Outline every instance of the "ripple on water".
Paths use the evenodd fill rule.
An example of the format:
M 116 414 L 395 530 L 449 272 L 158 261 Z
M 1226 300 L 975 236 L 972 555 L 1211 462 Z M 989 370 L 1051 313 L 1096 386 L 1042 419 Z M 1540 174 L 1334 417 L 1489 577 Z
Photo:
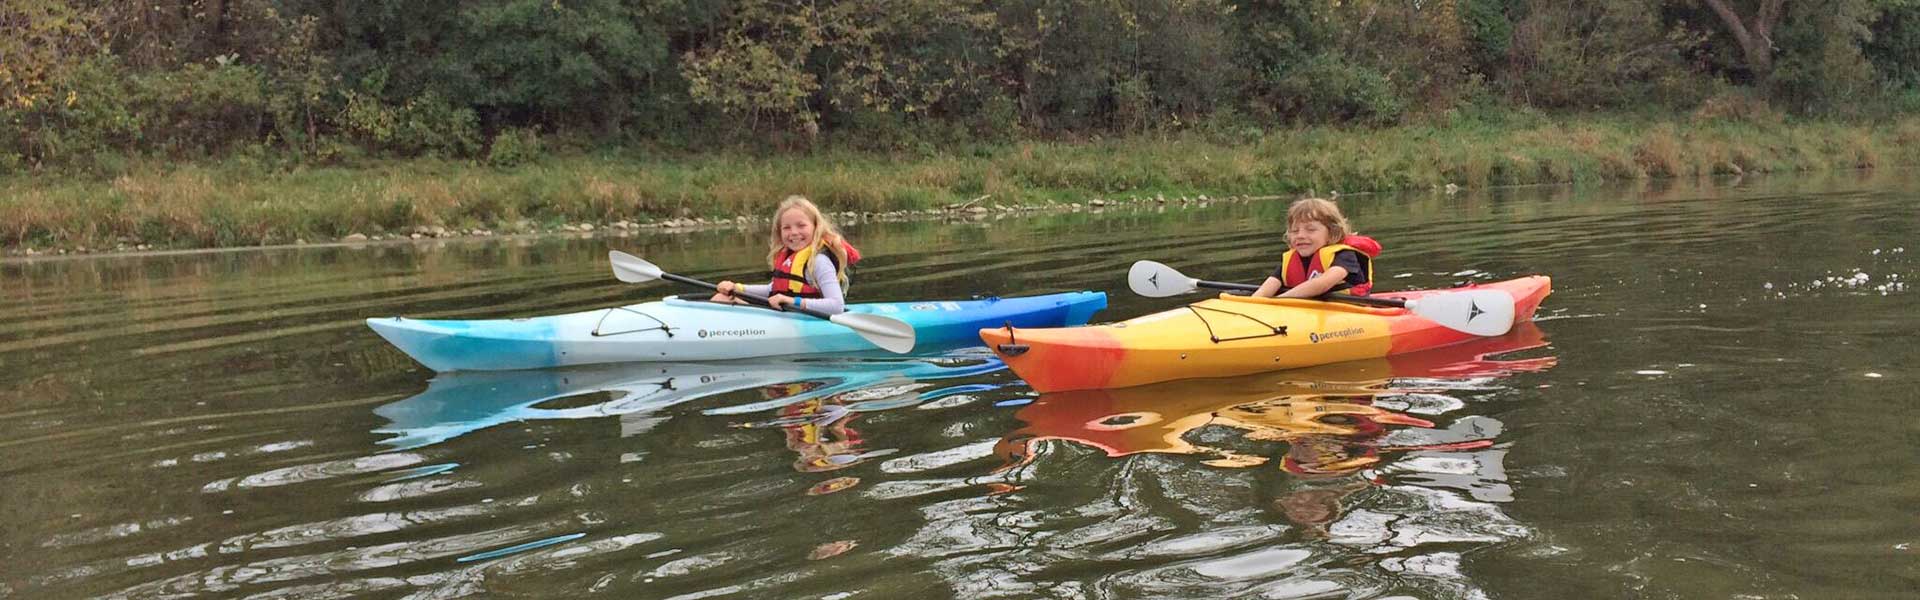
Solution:
M 453 490 L 480 488 L 485 485 L 481 482 L 461 479 L 433 479 L 429 480 L 409 481 L 383 485 L 366 490 L 360 494 L 359 499 L 364 502 L 386 502 L 419 498 Z
M 204 571 L 176 576 L 131 587 L 104 597 L 127 599 L 181 595 L 224 594 L 255 586 L 280 584 L 314 578 L 352 577 L 355 573 L 453 556 L 508 541 L 538 535 L 543 524 L 524 524 L 471 533 L 385 544 L 252 562 L 241 565 L 218 566 Z
M 267 488 L 377 472 L 412 466 L 428 460 L 425 456 L 413 453 L 389 453 L 288 467 L 241 477 L 218 480 L 204 484 L 202 491 L 210 493 L 227 491 L 232 488 Z

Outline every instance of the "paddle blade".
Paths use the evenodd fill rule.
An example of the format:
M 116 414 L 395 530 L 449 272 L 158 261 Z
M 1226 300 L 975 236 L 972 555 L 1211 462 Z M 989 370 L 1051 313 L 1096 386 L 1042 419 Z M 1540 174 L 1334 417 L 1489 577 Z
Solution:
M 1409 302 L 1407 307 L 1417 315 L 1429 319 L 1449 328 L 1480 336 L 1498 336 L 1507 333 L 1512 327 L 1515 310 L 1513 297 L 1505 291 L 1487 289 L 1474 289 L 1431 294 Z
M 641 258 L 617 250 L 609 252 L 609 256 L 616 278 L 626 283 L 642 283 L 656 280 L 660 278 L 663 272 L 659 267 Z
M 859 313 L 841 313 L 830 316 L 829 321 L 850 328 L 870 342 L 883 349 L 896 353 L 910 353 L 916 344 L 916 332 L 909 324 L 894 318 L 879 315 Z
M 1197 289 L 1196 280 L 1186 276 L 1173 268 L 1154 261 L 1142 260 L 1134 263 L 1129 270 L 1128 283 L 1133 292 L 1140 296 L 1159 298 L 1191 293 Z

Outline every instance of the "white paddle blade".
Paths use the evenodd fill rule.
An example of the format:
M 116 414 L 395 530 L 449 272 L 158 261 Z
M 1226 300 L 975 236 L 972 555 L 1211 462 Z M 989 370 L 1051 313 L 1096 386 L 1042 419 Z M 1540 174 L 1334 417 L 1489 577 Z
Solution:
M 609 252 L 609 256 L 616 278 L 626 283 L 643 283 L 659 279 L 663 272 L 659 267 L 641 258 L 617 250 Z
M 1408 302 L 1409 309 L 1416 314 L 1450 328 L 1479 336 L 1498 336 L 1507 333 L 1511 328 L 1514 320 L 1515 302 L 1512 296 L 1505 291 L 1486 289 L 1475 289 L 1432 294 Z
M 916 342 L 916 334 L 912 326 L 900 320 L 879 315 L 858 313 L 840 313 L 829 318 L 831 322 L 847 327 L 860 334 L 863 338 L 881 348 L 896 353 L 907 353 L 912 351 Z
M 1133 292 L 1140 296 L 1159 298 L 1191 293 L 1197 289 L 1196 280 L 1186 276 L 1173 268 L 1154 261 L 1142 260 L 1134 263 L 1130 268 L 1128 276 L 1128 283 Z

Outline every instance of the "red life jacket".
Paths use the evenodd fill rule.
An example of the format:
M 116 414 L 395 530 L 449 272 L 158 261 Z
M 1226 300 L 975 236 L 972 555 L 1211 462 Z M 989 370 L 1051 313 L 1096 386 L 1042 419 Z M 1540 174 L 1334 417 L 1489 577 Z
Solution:
M 1349 235 L 1338 242 L 1321 248 L 1311 259 L 1313 264 L 1309 265 L 1290 249 L 1283 254 L 1284 276 L 1282 282 L 1285 287 L 1293 287 L 1303 284 L 1314 276 L 1325 272 L 1332 267 L 1335 254 L 1342 250 L 1352 250 L 1360 255 L 1360 262 L 1366 278 L 1366 283 L 1335 291 L 1358 295 L 1368 295 L 1374 283 L 1372 261 L 1381 251 L 1380 243 L 1370 237 L 1359 235 Z
M 804 298 L 822 298 L 820 290 L 807 279 L 807 275 L 811 260 L 817 256 L 823 256 L 842 272 L 860 260 L 860 253 L 851 244 L 842 239 L 840 243 L 847 256 L 848 265 L 840 265 L 835 253 L 823 251 L 823 247 L 818 245 L 795 252 L 783 247 L 776 256 L 774 262 L 774 270 L 770 271 L 772 293 Z

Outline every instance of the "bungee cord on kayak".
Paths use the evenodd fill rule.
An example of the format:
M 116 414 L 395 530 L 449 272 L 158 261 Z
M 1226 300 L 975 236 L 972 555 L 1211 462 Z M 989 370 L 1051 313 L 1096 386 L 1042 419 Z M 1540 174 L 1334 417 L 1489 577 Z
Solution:
M 1287 325 L 1275 326 L 1251 315 L 1197 304 L 1185 305 L 1206 328 L 1209 339 L 1216 344 L 1227 342 L 1287 335 Z M 1269 333 L 1228 338 L 1220 338 L 1214 331 L 1211 323 L 1202 311 L 1208 311 L 1241 317 L 1254 322 L 1269 330 Z
M 606 337 L 653 331 L 660 331 L 669 338 L 673 337 L 673 328 L 663 321 L 647 313 L 627 307 L 620 307 L 607 310 L 590 334 L 594 337 Z M 659 326 L 639 329 L 631 329 L 613 332 L 606 332 L 602 330 L 608 317 L 612 316 L 617 313 L 626 313 L 640 316 L 654 321 Z

